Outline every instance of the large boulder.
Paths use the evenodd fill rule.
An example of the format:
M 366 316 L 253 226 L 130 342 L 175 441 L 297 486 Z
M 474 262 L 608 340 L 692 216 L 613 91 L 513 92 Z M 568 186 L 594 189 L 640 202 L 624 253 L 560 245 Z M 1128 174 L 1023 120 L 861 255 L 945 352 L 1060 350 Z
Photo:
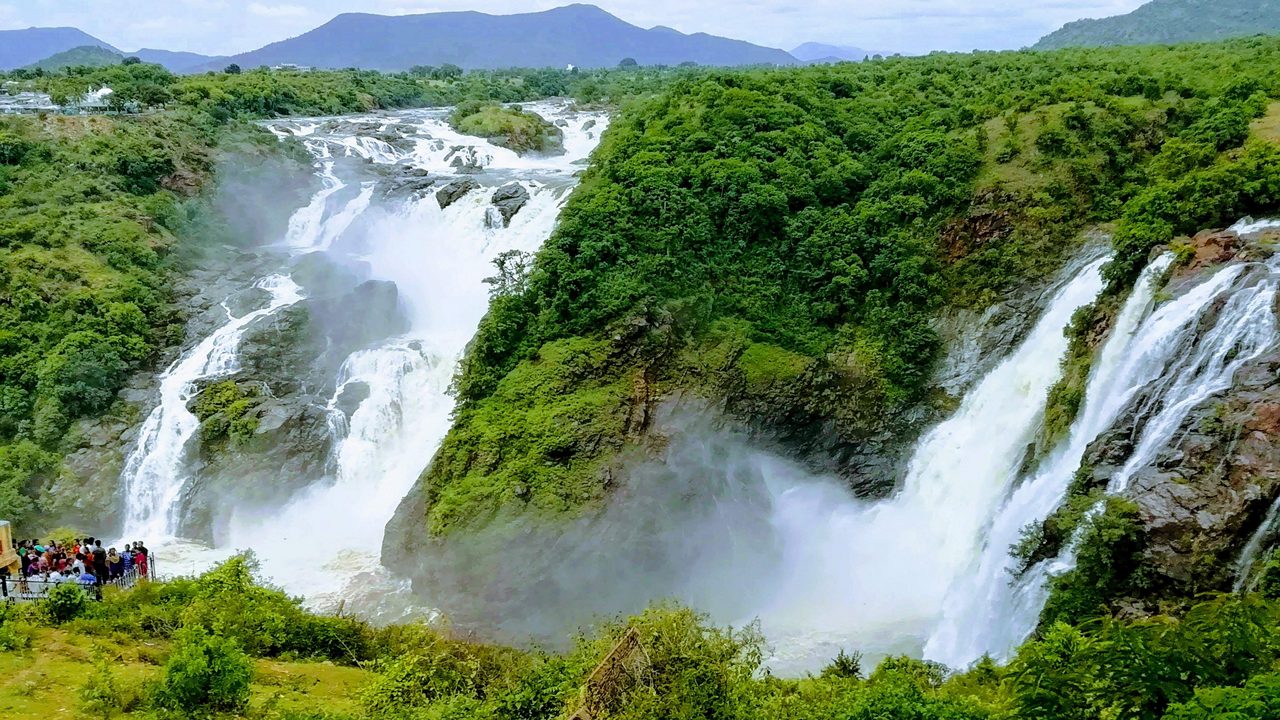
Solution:
M 503 226 L 509 226 L 514 215 L 530 201 L 530 194 L 524 186 L 517 182 L 510 182 L 496 190 L 492 197 L 491 201 L 500 214 Z
M 434 188 L 437 183 L 437 178 L 431 176 L 427 170 L 411 166 L 391 166 L 397 170 L 382 183 L 382 195 L 387 198 L 400 197 L 419 197 L 425 195 Z
M 439 205 L 442 210 L 447 208 L 460 199 L 468 193 L 480 187 L 480 184 L 475 180 L 469 177 L 465 177 L 454 180 L 436 192 L 436 198 Z

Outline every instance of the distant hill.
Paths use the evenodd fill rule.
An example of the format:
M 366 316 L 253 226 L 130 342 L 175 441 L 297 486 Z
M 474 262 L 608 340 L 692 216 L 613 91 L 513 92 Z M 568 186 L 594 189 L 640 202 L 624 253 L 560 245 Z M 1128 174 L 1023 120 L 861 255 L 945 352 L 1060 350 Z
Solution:
M 542 12 L 497 16 L 470 11 L 397 16 L 346 13 L 303 35 L 219 61 L 220 65 L 233 62 L 245 68 L 289 63 L 320 68 L 357 67 L 387 71 L 405 70 L 413 66 L 451 63 L 471 70 L 513 67 L 613 67 L 625 58 L 632 58 L 642 65 L 675 65 L 689 60 L 700 65 L 727 66 L 762 64 L 783 65 L 797 62 L 785 51 L 700 33 L 689 35 L 667 28 L 644 29 L 630 24 L 592 5 L 572 5 Z M 222 69 L 212 62 L 201 69 Z
M 31 28 L 20 30 L 0 31 L 0 71 L 23 67 L 37 63 L 56 54 L 85 46 L 95 46 L 119 53 L 119 51 L 107 43 L 75 28 L 59 27 L 55 28 Z
M 26 67 L 32 69 L 41 69 L 47 72 L 59 70 L 68 67 L 84 66 L 103 67 L 119 64 L 123 61 L 124 56 L 116 51 L 104 47 L 93 45 L 86 45 L 56 53 Z
M 1056 49 L 1065 47 L 1149 44 L 1167 44 L 1196 41 L 1207 41 L 1259 34 L 1280 33 L 1280 3 L 1275 0 L 1154 0 L 1128 14 L 1104 19 L 1090 19 L 1075 21 L 1041 39 L 1033 49 Z
M 855 47 L 847 46 L 839 46 L 813 42 L 801 44 L 789 53 L 798 60 L 808 63 L 825 62 L 853 61 L 858 62 L 864 60 L 875 53 Z
M 227 58 L 218 56 L 210 56 L 189 52 L 180 52 L 146 48 L 125 55 L 137 57 L 144 62 L 158 64 L 163 66 L 172 72 L 180 74 L 201 71 L 215 66 L 219 69 L 226 65 Z

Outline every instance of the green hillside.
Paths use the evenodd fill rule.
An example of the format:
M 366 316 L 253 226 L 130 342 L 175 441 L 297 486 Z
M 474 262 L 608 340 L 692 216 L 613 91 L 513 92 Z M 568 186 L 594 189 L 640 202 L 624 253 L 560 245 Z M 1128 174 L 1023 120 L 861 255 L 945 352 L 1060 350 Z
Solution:
M 85 45 L 57 53 L 30 65 L 29 69 L 41 69 L 47 72 L 57 71 L 70 67 L 105 67 L 122 63 L 124 58 L 119 54 L 103 47 Z
M 1206 41 L 1280 32 L 1280 4 L 1269 0 L 1154 0 L 1128 14 L 1100 19 L 1086 19 L 1073 22 L 1041 39 L 1033 48 L 1043 50 L 1071 47 L 1152 44 L 1170 44 L 1182 42 Z

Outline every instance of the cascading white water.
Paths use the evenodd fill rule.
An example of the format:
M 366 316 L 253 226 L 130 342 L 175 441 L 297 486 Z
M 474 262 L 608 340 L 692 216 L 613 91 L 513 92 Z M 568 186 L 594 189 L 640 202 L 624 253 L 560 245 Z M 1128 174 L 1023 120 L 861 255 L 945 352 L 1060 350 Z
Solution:
M 407 333 L 353 353 L 341 366 L 331 407 L 338 417 L 337 401 L 347 386 L 363 385 L 368 392 L 346 422 L 336 422 L 335 481 L 313 484 L 282 508 L 236 507 L 217 550 L 167 540 L 179 530 L 177 513 L 186 478 L 182 466 L 182 449 L 198 425 L 185 408 L 195 380 L 233 371 L 239 335 L 248 324 L 284 306 L 279 301 L 217 331 L 188 354 L 215 343 L 228 360 L 220 364 L 200 363 L 200 373 L 183 371 L 184 392 L 162 392 L 168 412 L 149 419 L 145 429 L 165 440 L 138 444 L 125 476 L 127 487 L 146 481 L 149 492 L 130 492 L 127 536 L 143 538 L 169 556 L 171 569 L 197 570 L 237 549 L 253 549 L 267 577 L 318 606 L 359 594 L 361 586 L 386 580 L 378 561 L 384 526 L 447 432 L 453 401 L 447 391 L 458 359 L 488 306 L 488 287 L 482 280 L 495 273 L 491 260 L 506 250 L 534 251 L 549 236 L 581 162 L 594 147 L 609 118 L 601 113 L 571 113 L 558 103 L 542 103 L 528 108 L 562 122 L 567 153 L 556 157 L 526 157 L 449 129 L 442 111 L 414 111 L 385 116 L 273 125 L 273 133 L 301 137 L 316 159 L 321 188 L 291 219 L 280 265 L 293 255 L 319 251 L 343 266 L 360 268 L 367 279 L 394 282 L 410 326 Z M 459 146 L 469 147 L 486 169 L 475 178 L 487 185 L 442 210 L 433 195 L 387 203 L 375 202 L 376 183 L 343 177 L 358 161 L 417 168 L 435 175 L 454 174 L 449 160 Z M 514 180 L 524 185 L 532 197 L 506 227 L 485 223 L 494 186 Z M 391 126 L 412 142 L 406 151 L 357 133 Z M 354 317 L 329 319 L 354 324 L 363 320 Z M 142 522 L 157 516 L 165 522 Z
M 1008 552 L 1028 523 L 1042 522 L 1060 504 L 1089 444 L 1137 402 L 1142 402 L 1134 452 L 1109 482 L 1108 493 L 1123 493 L 1135 473 L 1153 461 L 1155 454 L 1167 445 L 1189 412 L 1214 394 L 1226 389 L 1239 369 L 1275 345 L 1278 339 L 1274 307 L 1280 274 L 1280 257 L 1267 264 L 1231 264 L 1176 298 L 1151 312 L 1154 283 L 1166 270 L 1171 259 L 1165 255 L 1148 267 L 1120 315 L 1091 372 L 1082 409 L 1065 441 L 1011 497 L 997 517 L 976 572 L 960 582 L 947 601 L 948 614 L 926 647 L 926 656 L 954 666 L 965 666 L 987 653 L 1001 659 L 1032 632 L 1048 595 L 1047 579 L 1074 567 L 1074 542 L 1059 557 L 1039 563 L 1015 580 L 1009 573 L 1015 563 Z M 1271 225 L 1243 222 L 1231 229 L 1246 235 Z M 1212 327 L 1202 328 L 1202 317 L 1222 301 Z M 1184 342 L 1195 333 L 1195 343 Z
M 1153 305 L 1156 284 L 1173 260 L 1166 254 L 1148 266 L 1122 309 L 1111 333 L 1091 371 L 1084 405 L 1065 442 L 1043 461 L 1034 476 L 1017 487 L 996 515 L 986 535 L 986 545 L 971 571 L 960 576 L 948 594 L 943 618 L 925 646 L 925 656 L 954 667 L 962 667 L 985 653 L 997 656 L 1018 643 L 1027 630 L 1022 623 L 1009 623 L 1010 615 L 1025 612 L 1019 601 L 1024 597 L 1009 583 L 1014 561 L 1009 552 L 1028 523 L 1041 521 L 1059 505 L 1089 443 L 1109 426 L 1140 385 L 1130 382 L 1127 388 L 1117 388 L 1117 370 L 1124 364 L 1135 334 Z
M 271 298 L 265 307 L 237 318 L 224 303 L 228 321 L 186 352 L 159 377 L 159 402 L 144 422 L 136 444 L 127 459 L 122 476 L 126 502 L 127 538 L 170 538 L 177 530 L 177 510 L 186 478 L 184 449 L 200 424 L 187 408 L 199 381 L 228 374 L 238 368 L 237 349 L 241 336 L 253 322 L 301 299 L 298 286 L 285 276 L 274 274 L 261 279 L 255 286 L 268 292 Z
M 965 397 L 955 415 L 926 434 L 917 446 L 902 491 L 887 501 L 859 503 L 838 485 L 794 477 L 782 464 L 764 471 L 773 499 L 773 521 L 782 550 L 782 576 L 772 582 L 775 600 L 759 611 L 765 631 L 778 648 L 770 665 L 780 672 L 808 668 L 846 647 L 874 653 L 918 652 L 942 613 L 947 592 L 961 574 L 968 571 L 982 544 L 982 533 L 1016 477 L 1022 458 L 1038 427 L 1050 387 L 1058 380 L 1068 341 L 1063 332 L 1075 311 L 1095 299 L 1103 287 L 1101 258 L 1088 265 L 1058 292 L 1027 338 Z

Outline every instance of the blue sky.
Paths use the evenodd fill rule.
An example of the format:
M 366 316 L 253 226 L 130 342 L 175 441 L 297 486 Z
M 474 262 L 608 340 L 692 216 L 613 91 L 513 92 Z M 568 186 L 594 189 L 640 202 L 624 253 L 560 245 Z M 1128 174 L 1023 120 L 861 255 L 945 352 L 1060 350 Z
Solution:
M 806 40 L 857 46 L 868 49 L 916 53 L 937 50 L 1005 49 L 1023 47 L 1069 20 L 1126 13 L 1145 0 L 601 0 L 594 3 L 627 21 L 641 26 L 666 25 L 687 32 L 706 32 L 788 49 Z M 0 0 L 0 29 L 61 25 L 76 26 L 126 51 L 145 46 L 217 54 L 230 54 L 254 49 L 269 42 L 305 32 L 342 12 L 354 11 L 393 14 L 470 10 L 502 14 L 547 9 L 570 1 L 542 0 Z

